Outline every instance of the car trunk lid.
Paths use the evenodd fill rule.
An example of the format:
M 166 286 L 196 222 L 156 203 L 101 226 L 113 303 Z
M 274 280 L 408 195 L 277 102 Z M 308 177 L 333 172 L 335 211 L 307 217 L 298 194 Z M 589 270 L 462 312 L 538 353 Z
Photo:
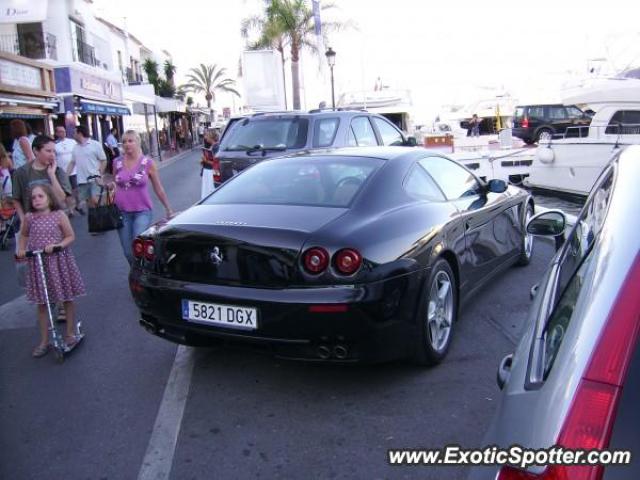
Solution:
M 298 259 L 302 248 L 309 235 L 348 211 L 342 208 L 265 205 L 228 205 L 199 205 L 188 210 L 162 228 L 154 239 L 157 259 L 154 265 L 156 273 L 173 279 L 191 282 L 222 285 L 249 286 L 264 288 L 281 288 L 296 282 L 299 277 Z

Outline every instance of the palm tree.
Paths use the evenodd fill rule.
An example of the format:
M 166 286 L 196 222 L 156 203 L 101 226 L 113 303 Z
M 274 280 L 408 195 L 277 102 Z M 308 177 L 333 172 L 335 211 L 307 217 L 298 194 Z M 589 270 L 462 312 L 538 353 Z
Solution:
M 158 70 L 158 63 L 148 57 L 143 64 L 143 69 L 147 75 L 148 80 L 154 87 L 154 92 L 158 95 L 159 83 L 159 79 L 160 81 Z
M 185 90 L 197 93 L 203 93 L 207 102 L 209 110 L 213 99 L 215 102 L 215 91 L 221 91 L 228 92 L 240 97 L 240 95 L 235 89 L 235 80 L 225 77 L 226 73 L 226 68 L 220 68 L 216 65 L 209 65 L 201 64 L 196 68 L 191 68 L 187 76 L 188 82 L 183 86 Z
M 312 9 L 308 4 L 307 0 L 273 0 L 265 8 L 265 16 L 268 20 L 265 25 L 277 32 L 283 32 L 290 47 L 293 97 L 293 109 L 300 109 L 300 94 L 299 63 L 301 50 L 306 48 L 319 55 L 318 48 L 315 42 L 315 29 L 314 18 Z M 346 24 L 335 22 L 322 22 L 323 35 L 328 32 L 342 29 Z M 320 7 L 324 11 L 336 7 L 332 4 L 325 4 Z M 268 37 L 269 30 L 265 31 Z
M 263 17 L 255 15 L 244 19 L 241 24 L 241 36 L 247 41 L 251 32 L 256 30 L 260 33 L 260 37 L 255 41 L 248 44 L 247 47 L 250 50 L 255 50 L 267 48 L 275 49 L 280 53 L 281 59 L 285 110 L 287 106 L 286 78 L 285 73 L 285 48 L 287 41 L 286 32 L 282 29 L 280 24 L 271 17 Z
M 166 60 L 164 64 L 164 70 L 165 76 L 168 82 L 172 85 L 174 85 L 174 76 L 177 69 L 177 67 L 173 64 L 171 60 Z

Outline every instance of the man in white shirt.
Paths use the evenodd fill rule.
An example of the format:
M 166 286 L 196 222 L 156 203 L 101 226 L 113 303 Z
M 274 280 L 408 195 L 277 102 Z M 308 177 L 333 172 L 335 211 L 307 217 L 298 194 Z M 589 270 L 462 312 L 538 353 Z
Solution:
M 100 143 L 90 138 L 88 129 L 81 125 L 76 127 L 75 139 L 77 142 L 72 151 L 72 158 L 67 168 L 68 176 L 76 168 L 79 200 L 86 202 L 91 207 L 96 205 L 100 189 L 98 182 L 104 172 L 106 165 L 106 156 Z
M 72 152 L 77 143 L 72 138 L 67 138 L 65 126 L 57 126 L 55 129 L 55 143 L 56 159 L 59 166 L 66 172 L 72 159 Z M 73 208 L 83 215 L 84 211 L 80 207 L 80 201 L 78 195 L 77 173 L 75 167 L 68 175 L 72 190 L 72 196 L 67 196 L 66 200 L 68 215 L 72 216 Z

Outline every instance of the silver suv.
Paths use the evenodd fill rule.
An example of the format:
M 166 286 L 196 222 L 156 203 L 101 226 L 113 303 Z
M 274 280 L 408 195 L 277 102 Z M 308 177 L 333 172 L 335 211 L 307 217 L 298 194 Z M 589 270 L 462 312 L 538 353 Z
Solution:
M 385 117 L 362 110 L 312 110 L 308 112 L 284 112 L 260 113 L 231 119 L 222 136 L 217 156 L 219 167 L 214 169 L 214 182 L 218 185 L 249 166 L 267 158 L 285 155 L 294 152 L 337 147 L 390 145 L 397 146 L 416 146 L 415 137 L 408 137 Z

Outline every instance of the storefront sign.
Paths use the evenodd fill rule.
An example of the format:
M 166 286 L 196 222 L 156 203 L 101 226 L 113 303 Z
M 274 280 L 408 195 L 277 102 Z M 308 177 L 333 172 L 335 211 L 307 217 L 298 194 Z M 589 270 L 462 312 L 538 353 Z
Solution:
M 47 17 L 47 12 L 48 0 L 0 0 L 0 23 L 22 23 L 43 22 Z
M 8 60 L 0 59 L 0 83 L 7 85 L 42 90 L 42 84 L 41 71 L 37 68 L 25 65 L 22 65 Z
M 122 84 L 100 76 L 88 74 L 68 67 L 55 68 L 56 91 L 59 93 L 71 93 L 75 95 L 91 98 L 98 100 L 104 100 L 122 103 L 123 97 Z
M 100 83 L 87 78 L 81 78 L 80 82 L 81 86 L 84 90 L 102 94 L 104 93 L 104 88 L 102 84 Z
M 80 106 L 81 112 L 98 114 L 117 115 L 130 115 L 130 111 L 126 106 L 110 105 L 98 104 L 82 100 L 81 99 Z

